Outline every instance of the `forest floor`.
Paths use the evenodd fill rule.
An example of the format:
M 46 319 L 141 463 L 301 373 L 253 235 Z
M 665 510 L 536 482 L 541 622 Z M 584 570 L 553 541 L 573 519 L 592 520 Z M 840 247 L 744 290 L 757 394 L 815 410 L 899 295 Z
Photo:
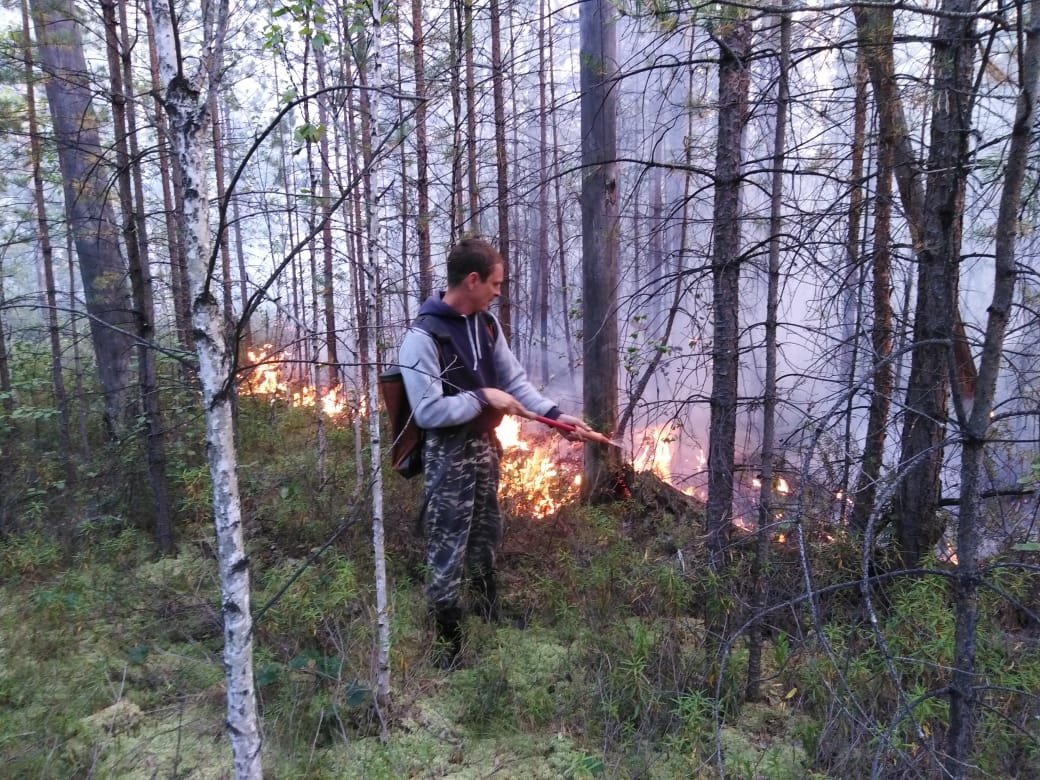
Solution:
M 422 545 L 413 527 L 420 485 L 388 476 L 385 517 L 391 633 L 389 702 L 378 708 L 373 698 L 374 585 L 367 495 L 350 487 L 355 466 L 342 454 L 325 478 L 278 425 L 244 427 L 241 466 L 255 623 L 254 667 L 264 734 L 263 771 L 270 778 L 833 778 L 933 776 L 947 713 L 940 691 L 952 644 L 953 623 L 946 580 L 920 578 L 878 593 L 877 625 L 866 622 L 857 584 L 858 552 L 830 534 L 807 542 L 812 549 L 774 543 L 767 578 L 772 606 L 763 629 L 760 693 L 752 703 L 744 698 L 752 634 L 747 625 L 750 545 L 735 544 L 732 572 L 713 577 L 705 562 L 700 504 L 649 479 L 633 478 L 628 499 L 603 506 L 569 505 L 536 520 L 511 501 L 500 562 L 505 615 L 496 625 L 468 616 L 459 668 L 445 672 L 431 663 L 431 624 L 422 599 Z M 175 479 L 180 517 L 177 554 L 159 558 L 138 514 L 144 499 L 131 489 L 120 513 L 85 509 L 82 498 L 40 507 L 41 516 L 3 535 L 0 554 L 0 776 L 52 778 L 224 778 L 230 776 L 217 573 L 205 467 L 188 449 Z M 996 600 L 983 605 L 979 665 L 993 691 L 979 725 L 978 777 L 1035 777 L 1039 759 L 1040 631 L 1025 615 Z M 1005 575 L 1000 593 L 1036 604 L 1037 576 Z M 821 596 L 809 606 L 802 598 L 807 555 Z M 351 441 L 334 432 L 331 451 L 353 453 Z M 721 626 L 730 642 L 713 641 L 708 625 Z M 112 472 L 98 479 L 98 495 L 115 478 Z M 307 561 L 334 535 L 337 539 L 312 562 Z

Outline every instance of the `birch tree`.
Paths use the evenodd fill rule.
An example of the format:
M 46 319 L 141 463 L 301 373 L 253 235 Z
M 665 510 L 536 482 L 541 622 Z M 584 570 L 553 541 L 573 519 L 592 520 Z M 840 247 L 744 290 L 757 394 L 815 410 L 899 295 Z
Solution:
M 224 655 L 228 729 L 235 778 L 262 778 L 261 737 L 253 675 L 249 567 L 244 544 L 237 470 L 238 465 L 233 414 L 235 348 L 229 336 L 219 290 L 215 291 L 214 266 L 216 255 L 210 237 L 208 212 L 209 206 L 205 152 L 211 118 L 209 96 L 218 89 L 220 73 L 216 68 L 226 32 L 228 8 L 226 0 L 205 6 L 201 27 L 202 38 L 194 57 L 186 57 L 190 42 L 181 38 L 170 5 L 160 0 L 151 0 L 150 7 L 154 26 L 163 104 L 169 119 L 173 155 L 183 184 L 184 230 L 182 241 L 186 262 L 204 412 L 216 534 L 224 636 Z

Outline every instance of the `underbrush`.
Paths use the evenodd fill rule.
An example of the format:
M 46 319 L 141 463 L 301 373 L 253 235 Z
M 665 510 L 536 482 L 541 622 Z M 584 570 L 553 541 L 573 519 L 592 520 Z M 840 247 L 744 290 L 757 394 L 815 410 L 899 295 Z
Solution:
M 931 560 L 932 574 L 881 581 L 864 593 L 858 583 L 858 550 L 838 534 L 808 534 L 804 552 L 788 541 L 770 552 L 760 697 L 745 703 L 751 596 L 747 544 L 735 544 L 731 571 L 709 575 L 699 519 L 633 502 L 594 507 L 567 506 L 548 518 L 510 517 L 500 561 L 505 603 L 503 622 L 491 626 L 469 616 L 460 669 L 443 673 L 430 663 L 430 626 L 421 592 L 421 544 L 413 526 L 421 486 L 388 475 L 385 498 L 391 637 L 391 703 L 379 709 L 372 698 L 374 601 L 367 489 L 358 485 L 350 430 L 329 428 L 324 455 L 309 414 L 246 401 L 241 405 L 242 488 L 256 622 L 254 664 L 265 739 L 265 770 L 273 778 L 500 776 L 510 778 L 673 777 L 786 778 L 928 777 L 934 775 L 948 720 L 946 698 L 954 630 L 947 569 Z M 0 754 L 6 775 L 24 777 L 223 777 L 230 764 L 224 724 L 221 616 L 205 464 L 193 433 L 172 449 L 171 471 L 179 517 L 177 554 L 156 560 L 150 537 L 128 503 L 114 502 L 106 513 L 86 512 L 84 496 L 48 508 L 46 520 L 23 514 L 9 524 L 0 551 Z M 981 775 L 1028 778 L 1038 763 L 1040 656 L 1033 607 L 1038 587 L 1034 561 L 989 569 L 980 606 L 978 665 L 981 696 L 975 763 Z M 816 596 L 807 600 L 802 559 L 809 560 Z

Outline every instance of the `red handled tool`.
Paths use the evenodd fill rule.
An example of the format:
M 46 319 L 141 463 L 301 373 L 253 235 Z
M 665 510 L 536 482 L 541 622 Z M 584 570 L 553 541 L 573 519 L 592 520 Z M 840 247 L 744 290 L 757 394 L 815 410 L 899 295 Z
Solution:
M 566 432 L 574 433 L 581 438 L 620 448 L 620 444 L 597 432 L 578 428 L 574 425 L 545 417 L 536 415 L 531 418 L 536 421 Z

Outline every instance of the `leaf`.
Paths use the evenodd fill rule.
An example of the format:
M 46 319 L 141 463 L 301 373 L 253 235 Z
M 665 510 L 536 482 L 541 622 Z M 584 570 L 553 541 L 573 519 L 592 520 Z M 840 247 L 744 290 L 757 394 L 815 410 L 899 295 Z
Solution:
M 798 691 L 797 687 L 794 687 L 786 693 L 784 697 L 784 701 L 792 699 L 796 695 Z

